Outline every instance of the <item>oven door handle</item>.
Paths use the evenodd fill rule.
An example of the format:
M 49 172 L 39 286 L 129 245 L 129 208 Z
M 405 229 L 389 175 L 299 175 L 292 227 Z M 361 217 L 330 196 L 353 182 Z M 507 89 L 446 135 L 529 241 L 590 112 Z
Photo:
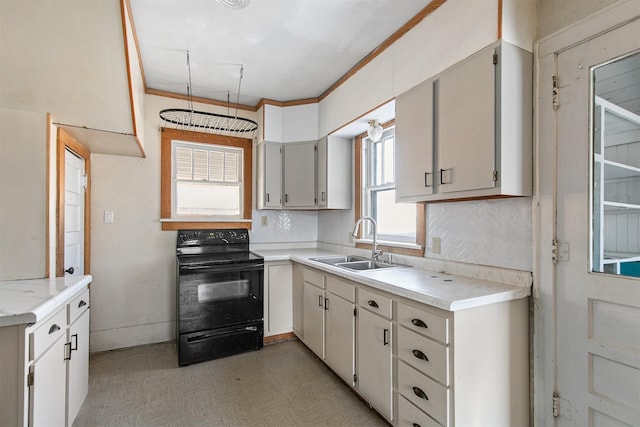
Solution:
M 212 266 L 210 265 L 184 266 L 180 266 L 180 272 L 198 272 L 207 271 L 213 273 L 241 272 L 252 271 L 259 271 L 264 270 L 264 264 L 260 263 L 261 264 L 243 264 L 221 265 Z

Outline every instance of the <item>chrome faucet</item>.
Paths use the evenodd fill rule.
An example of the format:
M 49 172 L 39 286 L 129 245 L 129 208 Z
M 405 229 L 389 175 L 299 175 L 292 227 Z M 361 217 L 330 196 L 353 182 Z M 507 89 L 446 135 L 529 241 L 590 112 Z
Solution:
M 368 220 L 372 223 L 373 231 L 372 229 L 373 238 L 371 260 L 371 262 L 375 262 L 377 258 L 382 252 L 377 250 L 377 224 L 374 218 L 368 216 L 364 216 L 357 220 L 357 221 L 352 232 L 352 236 L 356 239 L 360 223 L 364 220 Z

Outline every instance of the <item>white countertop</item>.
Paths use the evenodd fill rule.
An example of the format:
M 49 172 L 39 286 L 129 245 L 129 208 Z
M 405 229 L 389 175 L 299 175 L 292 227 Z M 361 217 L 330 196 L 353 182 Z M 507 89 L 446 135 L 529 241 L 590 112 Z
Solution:
M 48 279 L 36 279 L 0 281 L 0 327 L 21 324 L 32 324 L 44 318 L 70 299 L 92 281 L 92 276 L 87 275 L 83 276 L 70 276 Z
M 265 258 L 265 262 L 290 260 L 381 290 L 403 297 L 449 311 L 454 311 L 478 307 L 494 303 L 527 298 L 530 294 L 530 287 L 513 285 L 425 270 L 412 267 L 393 268 L 355 272 L 315 261 L 309 258 L 324 256 L 343 255 L 320 249 L 302 249 L 286 250 L 253 250 Z

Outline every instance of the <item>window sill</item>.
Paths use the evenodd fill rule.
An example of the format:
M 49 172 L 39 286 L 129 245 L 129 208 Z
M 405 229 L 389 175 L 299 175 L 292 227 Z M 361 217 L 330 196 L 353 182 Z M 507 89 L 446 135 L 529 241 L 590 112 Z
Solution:
M 200 229 L 218 229 L 239 228 L 252 230 L 252 219 L 219 220 L 205 220 L 199 219 L 195 220 L 183 219 L 161 218 L 160 220 L 163 232 L 164 231 Z
M 424 256 L 424 247 L 414 243 L 384 241 L 377 241 L 377 248 L 383 252 L 422 257 Z M 356 248 L 371 250 L 373 241 L 369 239 L 356 239 Z

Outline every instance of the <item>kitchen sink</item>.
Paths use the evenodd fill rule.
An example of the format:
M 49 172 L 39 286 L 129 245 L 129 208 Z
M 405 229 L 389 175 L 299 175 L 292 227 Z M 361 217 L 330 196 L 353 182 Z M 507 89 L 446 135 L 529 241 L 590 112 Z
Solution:
M 363 261 L 367 261 L 366 257 L 351 255 L 347 255 L 345 256 L 334 256 L 322 257 L 310 258 L 311 260 L 331 265 L 334 265 L 342 263 L 359 262 Z
M 335 256 L 311 258 L 311 260 L 319 262 L 341 268 L 358 271 L 362 271 L 378 269 L 404 267 L 404 265 L 376 261 L 375 263 L 365 257 L 352 255 L 347 255 L 345 256 Z
M 335 264 L 336 267 L 340 267 L 358 271 L 378 269 L 399 267 L 403 267 L 403 265 L 380 262 L 374 262 L 367 260 L 363 260 L 361 261 L 354 261 Z

